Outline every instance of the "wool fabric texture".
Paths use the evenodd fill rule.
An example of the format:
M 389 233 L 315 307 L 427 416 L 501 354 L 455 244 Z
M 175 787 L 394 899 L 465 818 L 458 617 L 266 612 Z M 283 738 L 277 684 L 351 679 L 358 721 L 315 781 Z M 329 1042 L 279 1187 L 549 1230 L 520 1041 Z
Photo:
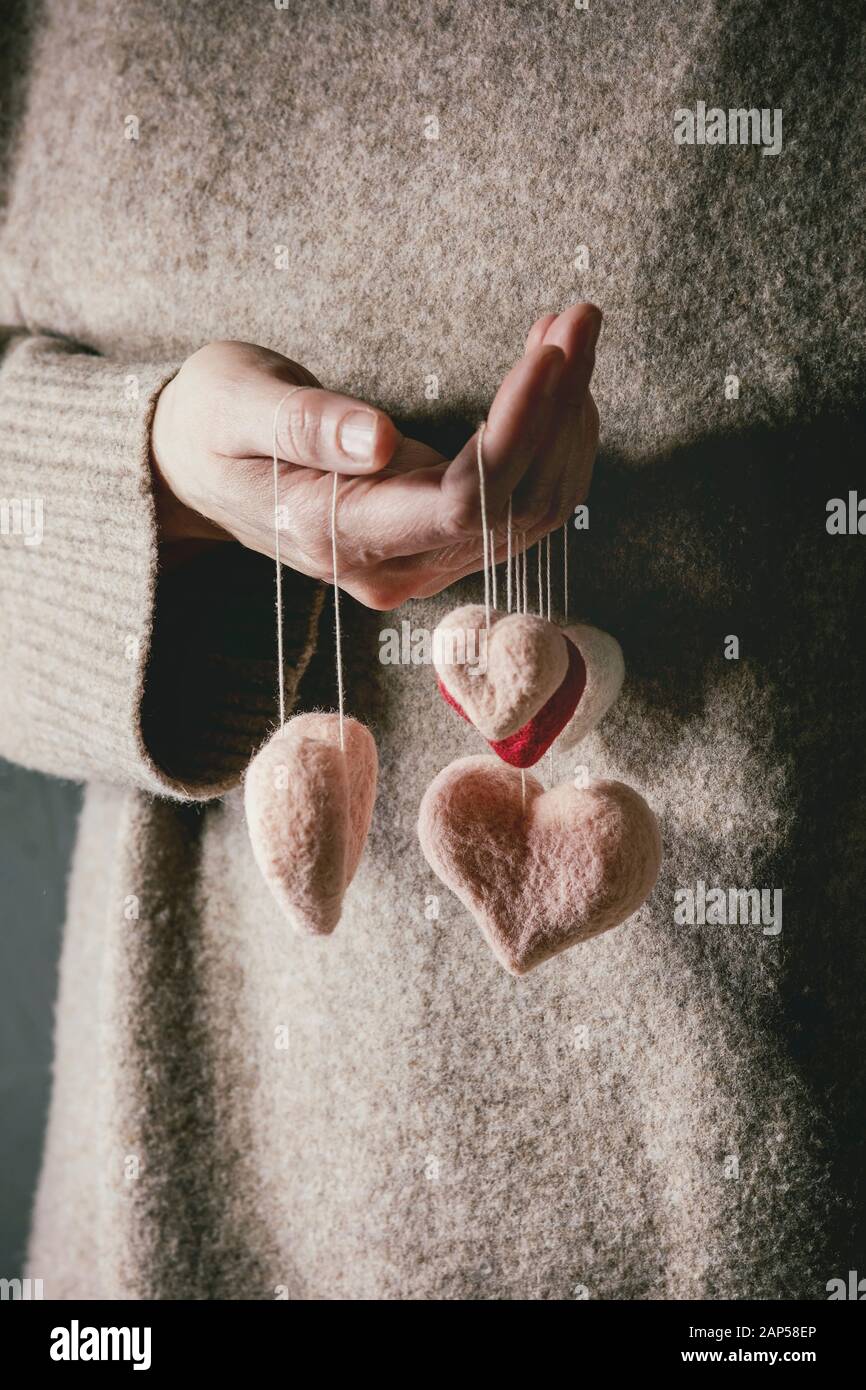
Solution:
M 0 536 L 0 753 L 32 769 L 85 783 L 60 970 L 53 1097 L 27 1267 L 49 1298 L 571 1299 L 580 1285 L 592 1299 L 825 1298 L 827 1280 L 862 1265 L 866 1203 L 863 894 L 864 647 L 857 635 L 866 541 L 825 532 L 826 501 L 861 486 L 866 292 L 857 254 L 864 214 L 859 159 L 866 140 L 859 14 L 851 5 L 702 0 L 696 5 L 592 4 L 379 0 L 357 5 L 48 1 L 4 8 L 0 261 L 0 499 L 43 499 L 43 543 Z M 628 783 L 658 814 L 666 853 L 657 887 L 629 923 L 514 979 L 494 961 L 471 916 L 428 868 L 415 837 L 419 802 L 439 771 L 476 749 L 475 734 L 440 701 L 428 666 L 378 661 L 383 629 L 426 628 L 483 593 L 481 575 L 386 615 L 343 602 L 346 708 L 373 733 L 381 781 L 369 841 L 331 938 L 292 934 L 255 863 L 243 815 L 242 773 L 274 727 L 273 563 L 229 544 L 169 573 L 159 563 L 147 440 L 156 394 L 186 355 L 214 337 L 254 341 L 303 363 L 326 385 L 371 400 L 448 457 L 468 439 L 539 315 L 589 298 L 606 313 L 593 386 L 603 428 L 586 529 L 571 534 L 568 613 L 615 636 L 630 671 L 621 695 L 572 760 L 553 749 L 556 782 L 585 764 L 592 778 Z M 286 572 L 285 661 L 289 711 L 333 710 L 336 701 L 330 601 L 318 585 Z M 783 152 L 674 144 L 673 112 L 701 101 L 784 108 Z M 784 890 L 784 927 L 677 925 L 673 894 L 697 882 Z

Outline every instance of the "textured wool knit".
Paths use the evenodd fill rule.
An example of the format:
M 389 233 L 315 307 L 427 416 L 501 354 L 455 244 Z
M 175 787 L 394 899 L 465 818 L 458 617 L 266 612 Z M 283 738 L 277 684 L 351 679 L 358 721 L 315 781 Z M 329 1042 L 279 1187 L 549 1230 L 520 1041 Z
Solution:
M 863 535 L 828 535 L 825 504 L 862 486 L 865 290 L 862 262 L 863 41 L 855 6 L 786 0 L 675 3 L 461 0 L 270 3 L 37 0 L 4 6 L 0 364 L 0 754 L 36 770 L 85 783 L 60 975 L 54 1089 L 28 1265 L 49 1298 L 554 1299 L 824 1298 L 827 1281 L 863 1264 L 864 960 Z M 369 726 L 380 754 L 379 792 L 368 844 L 333 937 L 305 937 L 289 929 L 255 863 L 243 817 L 242 772 L 277 720 L 272 564 L 231 544 L 169 572 L 160 565 L 149 462 L 149 428 L 157 393 L 185 356 L 212 338 L 239 338 L 287 353 L 329 386 L 371 400 L 446 454 L 465 443 L 539 314 L 589 298 L 606 314 L 594 383 L 603 429 L 587 529 L 572 532 L 568 616 L 613 634 L 627 671 L 621 698 L 581 746 L 554 757 L 555 778 L 605 777 L 631 785 L 659 816 L 664 858 L 658 886 L 632 921 L 514 978 L 500 968 L 469 914 L 427 867 L 415 831 L 423 791 L 452 759 L 487 752 L 482 738 L 439 697 L 431 665 L 379 661 L 381 633 L 435 627 L 452 606 L 481 600 L 480 577 L 386 615 L 345 600 L 346 710 Z M 293 710 L 334 709 L 333 609 L 327 589 L 286 571 L 286 683 Z M 782 147 L 675 142 L 675 111 L 700 104 L 782 112 Z M 720 922 L 701 910 L 712 887 L 762 891 L 785 912 Z M 560 544 L 554 546 L 557 616 L 564 617 Z M 674 911 L 688 892 L 699 905 L 690 924 Z

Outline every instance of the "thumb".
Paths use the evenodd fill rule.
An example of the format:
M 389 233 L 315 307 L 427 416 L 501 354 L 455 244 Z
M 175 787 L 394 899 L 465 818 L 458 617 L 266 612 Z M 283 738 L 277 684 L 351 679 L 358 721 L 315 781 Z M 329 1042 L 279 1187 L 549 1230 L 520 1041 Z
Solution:
M 251 454 L 271 456 L 276 442 L 277 458 L 302 466 L 347 474 L 366 474 L 379 471 L 389 463 L 402 437 L 387 414 L 364 402 L 305 382 L 295 382 L 258 365 L 232 381 L 231 452 L 241 457 Z

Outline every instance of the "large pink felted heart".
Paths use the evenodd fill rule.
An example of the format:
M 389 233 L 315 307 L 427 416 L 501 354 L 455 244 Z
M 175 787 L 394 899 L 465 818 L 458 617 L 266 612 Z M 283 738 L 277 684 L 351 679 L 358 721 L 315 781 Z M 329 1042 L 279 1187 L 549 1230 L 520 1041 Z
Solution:
M 376 793 L 378 762 L 375 741 L 366 727 L 350 717 L 344 718 L 344 751 L 340 747 L 339 716 L 331 713 L 309 713 L 293 717 L 259 750 L 246 771 L 244 796 L 247 824 L 255 860 L 278 905 L 297 928 L 317 934 L 330 934 L 340 919 L 344 894 L 358 867 L 369 830 Z
M 433 658 L 440 689 L 446 701 L 481 732 L 497 755 L 515 766 L 528 767 L 537 762 L 570 719 L 581 696 L 585 673 L 580 655 L 554 624 L 533 615 L 491 612 L 489 634 L 482 605 L 467 605 L 448 614 L 434 632 Z
M 645 801 L 630 787 L 615 781 L 597 781 L 582 790 L 567 782 L 546 792 L 534 777 L 526 775 L 526 805 L 522 804 L 521 775 L 492 757 L 482 755 L 455 760 L 434 779 L 421 802 L 418 830 L 422 849 L 431 868 L 474 917 L 499 961 L 511 974 L 522 975 L 554 955 L 624 922 L 643 904 L 657 878 L 661 861 L 661 844 L 657 821 Z
M 617 698 L 623 683 L 625 668 L 622 650 L 616 639 L 606 632 L 587 624 L 575 624 L 563 629 L 565 638 L 580 653 L 585 669 L 585 684 L 579 700 L 570 718 L 559 735 L 556 746 L 560 749 L 567 750 L 577 745 L 594 728 Z

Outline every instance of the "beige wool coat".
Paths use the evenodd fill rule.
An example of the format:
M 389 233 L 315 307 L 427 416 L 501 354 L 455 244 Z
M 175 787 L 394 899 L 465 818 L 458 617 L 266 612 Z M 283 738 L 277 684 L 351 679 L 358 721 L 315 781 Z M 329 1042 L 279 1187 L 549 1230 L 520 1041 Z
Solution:
M 0 314 L 0 499 L 43 504 L 41 544 L 8 525 L 0 540 L 0 754 L 33 769 L 85 783 L 60 976 L 54 1089 L 28 1265 L 50 1299 L 570 1299 L 815 1298 L 863 1257 L 863 749 L 862 536 L 827 534 L 826 501 L 863 486 L 864 287 L 857 247 L 862 228 L 863 56 L 856 12 L 840 4 L 654 3 L 362 0 L 301 5 L 42 0 L 4 12 Z M 149 464 L 149 428 L 157 392 L 187 354 L 212 338 L 245 338 L 303 361 L 325 384 L 373 401 L 444 452 L 464 442 L 538 314 L 589 297 L 606 313 L 594 384 L 603 430 L 588 531 L 572 534 L 569 610 L 619 638 L 628 670 L 621 700 L 579 750 L 554 765 L 626 780 L 660 817 L 665 863 L 653 896 L 631 922 L 514 980 L 500 969 L 469 916 L 426 867 L 414 832 L 420 797 L 440 768 L 484 747 L 439 699 L 430 667 L 380 663 L 380 634 L 404 621 L 429 629 L 457 602 L 479 599 L 480 579 L 387 615 L 344 604 L 347 706 L 376 736 L 380 789 L 368 847 L 333 938 L 301 940 L 282 920 L 254 864 L 243 819 L 241 776 L 276 720 L 273 565 L 232 545 L 170 573 L 160 567 Z M 286 673 L 293 709 L 334 708 L 333 614 L 326 589 L 287 572 Z M 673 113 L 701 102 L 782 110 L 783 149 L 675 143 Z M 783 890 L 783 929 L 676 923 L 675 892 L 698 884 Z

